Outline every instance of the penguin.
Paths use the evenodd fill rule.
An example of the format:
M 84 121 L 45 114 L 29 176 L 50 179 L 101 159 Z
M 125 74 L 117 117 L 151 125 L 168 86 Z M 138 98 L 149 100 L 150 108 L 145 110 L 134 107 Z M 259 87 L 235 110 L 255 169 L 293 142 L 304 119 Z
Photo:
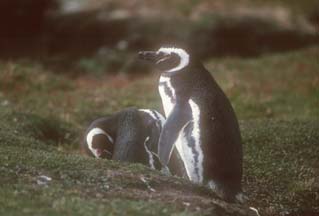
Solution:
M 148 165 L 152 168 L 159 167 L 156 164 L 156 159 L 157 145 L 161 129 L 165 120 L 161 114 L 154 110 L 130 108 L 128 108 L 109 116 L 100 118 L 92 122 L 85 133 L 84 140 L 82 146 L 87 154 L 94 157 L 130 162 L 135 162 Z
M 183 169 L 181 160 L 174 156 L 171 158 L 173 158 L 167 167 L 162 166 L 157 155 L 159 136 L 165 121 L 164 116 L 155 110 L 149 109 L 145 109 L 127 108 L 110 116 L 100 118 L 92 122 L 85 133 L 84 139 L 82 143 L 82 147 L 87 154 L 94 157 L 115 160 L 124 161 L 134 163 L 141 163 L 148 166 L 152 169 L 163 170 L 172 174 L 182 176 L 186 173 Z
M 229 202 L 244 202 L 244 197 L 242 190 L 241 182 L 242 176 L 242 149 L 241 136 L 237 118 L 230 102 L 211 74 L 206 70 L 201 62 L 183 49 L 179 48 L 167 48 L 163 47 L 156 51 L 143 51 L 139 52 L 139 58 L 149 62 L 161 72 L 158 87 L 166 118 L 166 120 L 159 138 L 158 151 L 159 159 L 163 165 L 167 164 L 172 154 L 172 150 L 176 147 L 182 159 L 189 180 L 193 182 L 205 185 L 211 189 L 221 198 Z

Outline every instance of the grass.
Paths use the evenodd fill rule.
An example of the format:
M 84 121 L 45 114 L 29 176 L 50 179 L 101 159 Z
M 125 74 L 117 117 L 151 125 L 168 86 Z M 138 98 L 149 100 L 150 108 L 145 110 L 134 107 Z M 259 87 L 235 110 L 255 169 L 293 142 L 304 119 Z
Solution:
M 158 75 L 154 74 L 140 79 L 131 79 L 125 75 L 111 76 L 87 74 L 73 78 L 60 73 L 55 73 L 34 62 L 20 61 L 16 62 L 0 62 L 0 186 L 0 215 L 93 215 L 218 215 L 218 209 L 213 209 L 209 192 L 182 179 L 165 176 L 144 166 L 135 164 L 124 164 L 112 161 L 97 160 L 79 155 L 78 145 L 84 129 L 94 118 L 108 114 L 129 106 L 156 108 L 161 111 L 156 85 Z M 257 208 L 264 215 L 276 215 L 294 212 L 301 214 L 306 211 L 319 212 L 318 160 L 319 148 L 319 108 L 318 46 L 290 53 L 280 54 L 252 59 L 239 59 L 233 58 L 213 59 L 205 63 L 230 98 L 239 118 L 244 145 L 244 187 L 250 198 L 249 205 Z M 41 175 L 49 176 L 53 180 L 41 185 L 38 181 Z M 150 192 L 141 177 L 145 178 L 157 192 Z
M 256 59 L 248 59 L 244 60 L 240 59 L 228 58 L 210 61 L 207 66 L 213 73 L 231 99 L 240 119 L 267 117 L 286 119 L 296 118 L 301 119 L 309 119 L 318 118 L 319 114 L 318 106 L 319 108 L 319 91 L 318 87 L 319 83 L 319 78 L 318 73 L 319 63 L 317 55 L 319 51 L 319 47 L 314 47 L 306 50 L 289 53 L 285 55 L 277 54 Z
M 280 212 L 301 211 L 305 211 L 311 209 L 318 209 L 319 194 L 319 188 L 316 183 L 318 180 L 318 160 L 317 156 L 319 152 L 318 137 L 318 133 L 319 125 L 317 120 L 310 121 L 294 120 L 250 120 L 241 122 L 241 127 L 245 145 L 245 179 L 246 189 L 253 199 L 257 206 L 262 206 L 265 215 L 276 215 L 276 212 L 272 212 L 273 208 Z
M 133 6 L 137 7 L 141 6 L 145 7 L 150 10 L 159 9 L 159 8 L 167 13 L 168 11 L 170 15 L 175 14 L 186 16 L 192 15 L 192 13 L 199 13 L 208 8 L 213 12 L 221 10 L 226 9 L 237 7 L 249 8 L 254 7 L 258 8 L 263 7 L 279 8 L 277 7 L 287 8 L 294 13 L 305 14 L 313 12 L 319 5 L 318 1 L 314 0 L 301 1 L 297 0 L 270 0 L 266 1 L 262 0 L 241 0 L 236 2 L 229 0 L 186 0 L 182 1 L 178 0 L 174 1 L 169 1 L 165 0 L 160 2 L 155 2 L 150 3 L 146 1 L 141 1 Z M 90 0 L 85 6 L 90 9 L 95 8 L 100 8 L 102 4 L 105 7 L 125 9 L 130 9 L 133 13 L 140 8 L 132 8 L 132 4 L 129 4 L 125 1 L 117 1 L 116 4 L 110 4 L 110 2 L 105 0 L 100 1 L 94 0 Z

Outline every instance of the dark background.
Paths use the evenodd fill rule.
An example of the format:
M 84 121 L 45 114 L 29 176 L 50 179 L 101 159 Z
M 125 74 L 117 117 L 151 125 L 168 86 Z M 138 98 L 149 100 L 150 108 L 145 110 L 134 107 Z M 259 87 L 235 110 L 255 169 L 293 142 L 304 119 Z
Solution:
M 83 59 L 87 60 L 93 64 L 101 64 L 97 68 L 104 73 L 116 73 L 120 71 L 142 73 L 147 70 L 129 62 L 137 51 L 143 49 L 156 49 L 162 45 L 170 45 L 181 46 L 188 49 L 191 53 L 204 59 L 227 56 L 254 57 L 268 53 L 289 51 L 319 43 L 318 34 L 318 19 L 319 3 L 313 0 L 299 1 L 275 1 L 238 1 L 234 2 L 226 0 L 146 1 L 99 1 L 89 0 L 85 1 L 29 0 L 1 0 L 0 5 L 0 55 L 1 59 L 26 58 L 36 59 L 48 67 L 57 67 L 61 70 L 70 69 L 84 72 Z

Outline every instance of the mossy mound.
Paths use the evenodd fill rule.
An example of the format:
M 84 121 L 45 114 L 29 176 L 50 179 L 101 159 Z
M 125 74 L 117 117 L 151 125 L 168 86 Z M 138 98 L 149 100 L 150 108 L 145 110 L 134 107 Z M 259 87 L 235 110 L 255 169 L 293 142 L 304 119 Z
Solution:
M 211 201 L 217 198 L 206 189 L 182 179 L 163 175 L 159 172 L 151 170 L 147 167 L 139 164 L 131 164 L 85 157 L 77 154 L 69 154 L 53 145 L 62 142 L 72 142 L 73 140 L 64 136 L 73 129 L 65 129 L 66 124 L 60 121 L 40 117 L 33 114 L 25 114 L 2 109 L 1 112 L 2 122 L 0 126 L 0 169 L 1 173 L 0 184 L 0 206 L 1 204 L 0 214 L 21 215 L 54 215 L 58 214 L 65 215 L 73 214 L 82 215 L 170 215 L 222 215 L 233 215 Z
M 74 144 L 78 139 L 78 135 L 72 127 L 71 125 L 64 122 L 59 121 L 57 118 L 51 117 L 44 118 L 30 113 L 24 113 L 13 111 L 6 109 L 0 108 L 0 117 L 1 121 L 0 126 L 0 132 L 2 136 L 7 137 L 7 144 L 11 144 L 10 140 L 18 140 L 23 138 L 33 140 L 36 142 L 42 142 L 48 144 L 55 145 L 55 146 L 67 143 L 70 144 Z M 14 142 L 12 141 L 12 145 L 22 144 L 25 142 Z
M 2 120 L 0 134 L 0 167 L 2 175 L 0 192 L 1 196 L 0 203 L 3 207 L 0 213 L 16 215 L 22 214 L 27 215 L 44 214 L 51 215 L 58 214 L 67 215 L 71 212 L 81 215 L 103 214 L 112 215 L 219 215 L 234 215 L 213 204 L 214 196 L 204 188 L 192 184 L 180 178 L 165 176 L 142 165 L 136 164 L 130 164 L 84 157 L 76 154 L 69 154 L 47 143 L 57 142 L 68 130 L 63 129 L 63 124 L 30 114 L 25 114 L 1 110 Z M 319 209 L 318 200 L 319 189 L 316 185 L 317 177 L 316 169 L 319 150 L 319 122 L 315 120 L 311 121 L 302 121 L 298 120 L 288 121 L 266 120 L 248 120 L 240 122 L 243 138 L 245 154 L 244 163 L 245 167 L 244 186 L 250 198 L 249 205 L 256 207 L 263 213 L 268 214 L 282 212 L 289 212 Z M 57 134 L 62 134 L 51 139 L 42 128 L 49 127 Z M 53 180 L 42 183 L 39 179 L 43 175 L 47 176 Z M 71 142 L 73 139 L 64 139 L 64 142 Z M 11 121 L 15 118 L 19 121 Z

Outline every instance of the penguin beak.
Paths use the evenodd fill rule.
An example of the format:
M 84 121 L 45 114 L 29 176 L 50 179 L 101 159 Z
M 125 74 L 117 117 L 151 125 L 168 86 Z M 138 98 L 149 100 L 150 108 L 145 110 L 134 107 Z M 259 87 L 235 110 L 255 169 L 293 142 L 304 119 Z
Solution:
M 139 59 L 147 61 L 152 63 L 156 63 L 157 59 L 158 61 L 158 56 L 157 52 L 153 51 L 140 51 L 138 54 Z
M 158 64 L 160 64 L 171 57 L 170 55 L 162 52 L 150 51 L 141 51 L 137 54 L 139 55 L 139 59 L 141 59 L 157 65 Z

